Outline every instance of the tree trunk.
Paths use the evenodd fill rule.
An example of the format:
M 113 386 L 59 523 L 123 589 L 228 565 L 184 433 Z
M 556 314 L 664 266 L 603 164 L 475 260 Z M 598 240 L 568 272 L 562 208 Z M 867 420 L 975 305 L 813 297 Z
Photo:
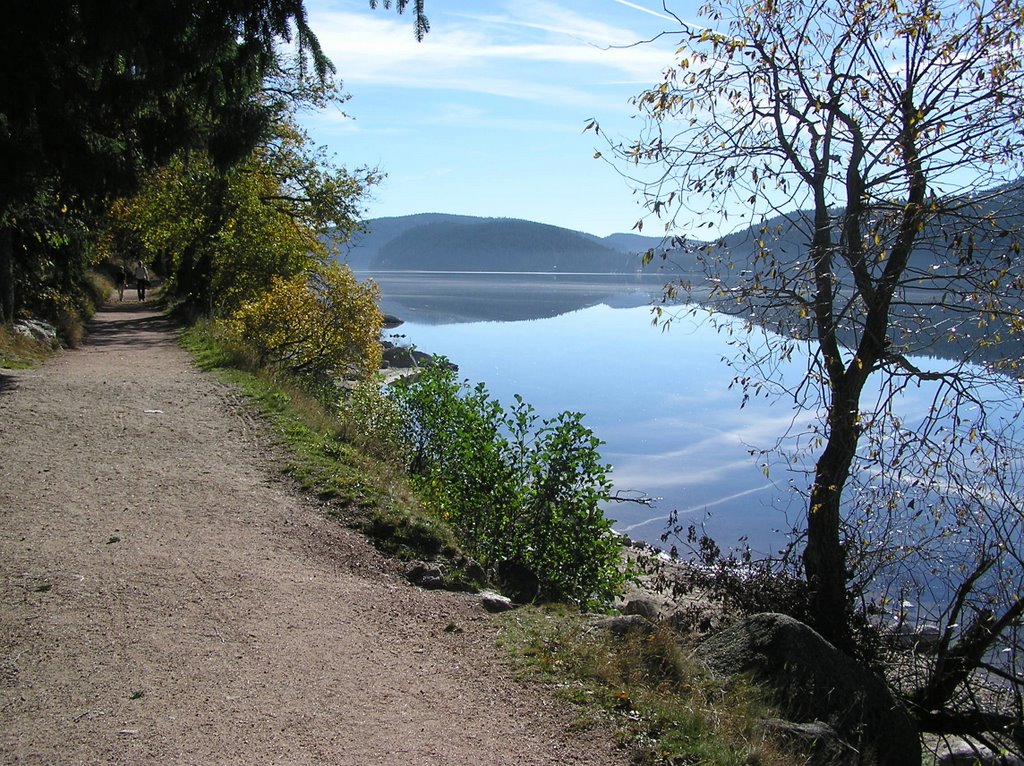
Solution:
M 812 625 L 821 635 L 842 650 L 850 650 L 849 602 L 846 588 L 847 580 L 846 553 L 841 541 L 840 523 L 842 490 L 847 480 L 860 435 L 857 419 L 857 394 L 841 385 L 835 389 L 830 413 L 828 441 L 815 466 L 815 481 L 812 487 L 808 510 L 807 541 L 803 556 L 806 577 L 810 589 Z
M 15 296 L 14 285 L 13 248 L 11 230 L 9 226 L 0 226 L 0 324 L 9 325 L 14 323 L 14 300 Z
M 857 421 L 859 387 L 853 385 L 843 361 L 843 356 L 837 337 L 833 268 L 832 224 L 825 187 L 826 177 L 823 172 L 815 180 L 815 228 L 810 250 L 814 271 L 815 286 L 814 313 L 817 336 L 831 393 L 831 401 L 827 402 L 827 443 L 816 464 L 815 475 L 808 506 L 806 546 L 803 555 L 805 574 L 810 593 L 811 625 L 825 638 L 843 651 L 850 649 L 846 585 L 846 554 L 841 542 L 840 528 L 842 491 L 847 479 L 859 436 Z

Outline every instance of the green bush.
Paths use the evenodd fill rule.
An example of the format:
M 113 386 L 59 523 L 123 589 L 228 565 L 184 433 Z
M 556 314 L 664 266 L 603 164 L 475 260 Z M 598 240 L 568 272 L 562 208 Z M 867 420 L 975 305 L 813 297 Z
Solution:
M 452 369 L 442 361 L 425 370 L 413 380 L 393 387 L 391 396 L 402 415 L 409 468 L 434 511 L 457 529 L 469 551 L 499 578 L 509 570 L 532 582 L 526 597 L 540 601 L 569 601 L 583 606 L 608 602 L 618 594 L 624 581 L 620 545 L 600 507 L 612 487 L 598 451 L 601 442 L 583 425 L 581 413 L 565 412 L 541 423 L 533 408 L 518 396 L 509 412 L 491 398 L 483 383 L 471 388 L 461 383 Z

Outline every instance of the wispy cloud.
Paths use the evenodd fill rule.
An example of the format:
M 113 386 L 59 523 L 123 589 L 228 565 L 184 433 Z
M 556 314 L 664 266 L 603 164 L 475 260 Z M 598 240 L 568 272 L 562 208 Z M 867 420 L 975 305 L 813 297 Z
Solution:
M 572 10 L 559 3 L 548 0 L 522 0 L 514 4 L 504 3 L 499 6 L 501 12 L 474 16 L 478 20 L 509 29 L 520 27 L 574 39 L 586 45 L 602 48 L 627 45 L 637 42 L 641 35 L 631 27 L 607 23 L 597 19 L 593 13 L 583 14 Z
M 311 4 L 311 21 L 329 57 L 334 61 L 345 82 L 353 86 L 379 85 L 458 91 L 561 104 L 595 103 L 606 96 L 599 91 L 605 86 L 637 84 L 637 89 L 651 83 L 670 60 L 664 47 L 640 46 L 629 48 L 608 48 L 639 39 L 640 32 L 594 20 L 547 0 L 497 4 L 497 11 L 491 13 L 454 15 L 437 24 L 422 43 L 416 43 L 410 32 L 408 19 L 393 14 L 340 11 Z

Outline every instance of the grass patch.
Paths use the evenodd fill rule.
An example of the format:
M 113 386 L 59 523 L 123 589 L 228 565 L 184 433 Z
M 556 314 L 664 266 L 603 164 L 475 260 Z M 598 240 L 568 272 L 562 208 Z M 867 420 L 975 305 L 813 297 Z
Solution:
M 295 478 L 302 488 L 320 498 L 328 514 L 363 532 L 385 553 L 404 559 L 448 559 L 454 582 L 465 583 L 459 563 L 465 561 L 452 530 L 444 523 L 424 510 L 409 484 L 407 476 L 397 462 L 369 452 L 350 442 L 346 435 L 352 430 L 339 416 L 331 412 L 315 397 L 296 385 L 255 367 L 254 361 L 245 351 L 220 342 L 208 325 L 200 323 L 185 332 L 181 340 L 202 369 L 214 372 L 222 380 L 234 386 L 258 408 L 282 439 L 289 452 L 285 472 Z
M 552 686 L 558 695 L 577 709 L 575 727 L 585 729 L 600 723 L 612 723 L 618 743 L 634 752 L 636 764 L 703 764 L 709 766 L 789 766 L 804 760 L 772 740 L 762 724 L 770 711 L 754 687 L 736 682 L 725 689 L 690 659 L 677 634 L 666 626 L 649 635 L 634 632 L 620 638 L 594 626 L 592 619 L 561 607 L 519 609 L 502 617 L 502 643 L 522 677 Z
M 54 350 L 50 344 L 27 337 L 14 331 L 12 327 L 0 325 L 0 368 L 15 369 L 28 369 L 39 365 L 46 361 L 52 354 Z

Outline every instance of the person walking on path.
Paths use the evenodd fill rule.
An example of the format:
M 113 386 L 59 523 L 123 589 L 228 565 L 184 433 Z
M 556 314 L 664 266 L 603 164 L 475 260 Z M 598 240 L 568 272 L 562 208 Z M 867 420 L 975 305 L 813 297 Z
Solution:
M 128 276 L 126 267 L 122 264 L 119 268 L 117 278 L 117 287 L 119 299 L 119 303 L 123 301 L 124 291 L 127 285 Z
M 145 301 L 146 297 L 146 291 L 149 281 L 149 273 L 146 267 L 140 258 L 137 263 L 134 273 L 136 283 L 138 298 L 140 302 Z

